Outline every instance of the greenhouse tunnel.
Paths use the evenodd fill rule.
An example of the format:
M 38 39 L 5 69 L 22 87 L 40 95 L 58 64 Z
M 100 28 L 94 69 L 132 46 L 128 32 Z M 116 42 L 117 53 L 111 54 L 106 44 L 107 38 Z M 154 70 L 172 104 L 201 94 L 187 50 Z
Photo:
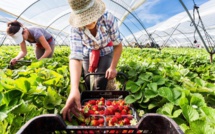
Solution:
M 123 53 L 117 66 L 119 71 L 125 73 L 128 77 L 126 87 L 130 94 L 125 100 L 138 107 L 138 114 L 143 114 L 141 117 L 148 113 L 158 113 L 169 117 L 168 123 L 166 120 L 162 124 L 170 123 L 168 128 L 166 126 L 157 132 L 160 134 L 166 129 L 171 129 L 170 134 L 215 134 L 215 98 L 215 65 L 213 57 L 215 53 L 215 0 L 100 0 L 105 3 L 106 9 L 114 15 L 118 23 L 119 31 L 122 38 Z M 16 133 L 18 129 L 31 118 L 44 113 L 60 113 L 60 109 L 65 100 L 70 85 L 69 68 L 69 63 L 71 31 L 71 27 L 69 20 L 72 10 L 67 0 L 0 0 L 0 107 L 0 129 L 0 134 Z M 34 26 L 43 28 L 49 32 L 55 38 L 56 53 L 54 58 L 37 61 L 33 51 L 35 44 L 26 42 L 27 46 L 32 53 L 21 60 L 15 69 L 11 67 L 12 65 L 10 61 L 18 52 L 21 45 L 15 43 L 12 37 L 6 33 L 7 23 L 15 20 L 20 22 L 26 27 Z M 154 133 L 153 128 L 147 130 L 137 126 L 141 129 L 140 133 Z M 120 78 L 113 79 L 117 81 L 116 87 L 124 87 L 118 83 L 124 81 Z M 81 75 L 80 87 L 84 89 L 84 79 Z M 138 125 L 144 125 L 143 119 Z M 139 132 L 134 128 L 133 133 Z M 154 123 L 152 119 L 153 127 L 157 127 Z M 18 98 L 13 100 L 9 97 Z M 52 90 L 57 88 L 57 92 Z M 19 110 L 25 108 L 28 110 Z M 105 130 L 105 134 L 109 131 Z
M 138 16 L 141 12 L 137 9 L 142 5 L 147 7 L 148 2 L 144 0 L 136 1 L 123 1 L 105 0 L 106 5 L 107 9 L 113 13 L 118 18 L 119 22 L 120 29 L 123 29 L 124 34 L 123 35 L 125 39 L 124 45 L 132 46 L 132 44 L 146 44 L 150 42 L 154 42 L 162 47 L 164 46 L 179 47 L 194 47 L 195 44 L 192 42 L 195 40 L 199 43 L 201 47 L 205 47 L 201 40 L 195 31 L 195 27 L 190 25 L 192 22 L 181 4 L 179 1 L 177 5 L 181 10 L 182 12 L 177 14 L 166 20 L 153 26 L 145 28 L 145 23 L 143 19 Z M 12 45 L 13 41 L 8 38 L 4 32 L 6 28 L 6 23 L 12 20 L 17 19 L 22 22 L 27 26 L 32 25 L 37 25 L 43 27 L 48 30 L 54 34 L 58 45 L 69 45 L 68 35 L 70 27 L 69 26 L 68 20 L 70 9 L 66 1 L 59 2 L 55 0 L 51 2 L 52 4 L 47 0 L 36 1 L 32 0 L 33 1 L 24 2 L 21 0 L 14 4 L 11 2 L 5 0 L 1 0 L 1 11 L 8 15 L 6 15 L 1 17 L 1 31 L 3 32 L 1 35 L 1 44 L 5 44 Z M 203 20 L 205 29 L 209 32 L 212 39 L 213 39 L 214 35 L 213 25 L 214 19 L 212 16 L 214 12 L 213 9 L 214 1 L 207 1 L 199 7 L 201 18 Z M 197 22 L 199 18 L 197 13 L 193 13 L 193 9 L 194 3 L 191 7 L 187 7 L 190 11 L 191 16 L 195 14 L 194 18 L 202 35 L 204 40 L 206 39 L 202 26 Z M 40 7 L 40 10 L 37 10 L 37 7 Z M 193 37 L 196 35 L 198 37 Z

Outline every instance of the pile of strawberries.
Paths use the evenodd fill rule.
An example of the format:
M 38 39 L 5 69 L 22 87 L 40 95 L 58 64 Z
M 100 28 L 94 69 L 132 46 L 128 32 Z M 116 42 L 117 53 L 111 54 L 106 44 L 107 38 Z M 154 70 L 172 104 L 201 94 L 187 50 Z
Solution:
M 123 99 L 104 99 L 102 96 L 100 99 L 86 100 L 83 102 L 82 111 L 82 112 L 78 118 L 79 121 L 81 121 L 81 124 L 79 125 L 88 126 L 118 126 L 131 125 L 130 121 L 133 119 L 134 119 L 134 113 L 130 105 L 127 105 Z

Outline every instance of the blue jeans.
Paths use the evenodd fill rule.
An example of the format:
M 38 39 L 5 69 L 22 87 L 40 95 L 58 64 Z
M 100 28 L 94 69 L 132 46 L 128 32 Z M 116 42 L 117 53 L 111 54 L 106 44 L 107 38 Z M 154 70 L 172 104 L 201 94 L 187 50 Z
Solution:
M 91 75 L 85 79 L 87 81 L 85 81 L 87 85 L 88 89 L 90 89 L 90 76 L 94 76 L 94 80 L 95 80 L 93 83 L 93 90 L 105 90 L 107 85 L 108 80 L 105 77 L 105 75 Z M 104 56 L 100 57 L 98 67 L 95 72 L 98 73 L 103 73 L 104 71 L 104 74 L 109 67 L 110 67 L 112 60 L 113 56 L 113 52 Z M 88 74 L 89 72 L 88 73 L 89 63 L 89 57 L 84 57 L 83 63 L 84 75 Z

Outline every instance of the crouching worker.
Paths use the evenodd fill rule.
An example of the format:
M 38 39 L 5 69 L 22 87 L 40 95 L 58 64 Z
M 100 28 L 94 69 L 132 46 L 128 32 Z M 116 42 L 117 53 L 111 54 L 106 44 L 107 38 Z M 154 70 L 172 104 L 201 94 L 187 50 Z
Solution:
M 69 21 L 71 26 L 70 47 L 71 51 L 70 58 L 70 70 L 71 88 L 70 93 L 65 106 L 62 111 L 63 113 L 63 118 L 71 120 L 70 117 L 71 112 L 75 114 L 77 110 L 81 110 L 79 84 L 80 79 L 82 70 L 82 65 L 84 70 L 85 76 L 87 73 L 100 72 L 106 72 L 105 76 L 99 76 L 95 75 L 94 90 L 105 90 L 107 85 L 108 79 L 112 79 L 116 77 L 117 73 L 116 67 L 122 52 L 122 39 L 119 32 L 117 20 L 111 13 L 107 11 L 104 3 L 100 0 L 68 0 L 70 6 L 72 10 Z M 87 82 L 89 86 L 89 79 Z
M 26 56 L 27 52 L 26 42 L 24 41 L 28 41 L 30 43 L 36 43 L 35 48 L 35 54 L 37 59 L 40 60 L 44 58 L 51 58 L 54 52 L 55 43 L 54 39 L 51 34 L 46 31 L 45 29 L 37 27 L 23 27 L 23 26 L 20 22 L 16 21 L 12 21 L 7 24 L 7 34 L 10 36 L 14 39 L 15 43 L 20 44 L 21 50 L 17 56 L 10 61 L 11 64 L 14 65 L 16 64 L 18 60 Z

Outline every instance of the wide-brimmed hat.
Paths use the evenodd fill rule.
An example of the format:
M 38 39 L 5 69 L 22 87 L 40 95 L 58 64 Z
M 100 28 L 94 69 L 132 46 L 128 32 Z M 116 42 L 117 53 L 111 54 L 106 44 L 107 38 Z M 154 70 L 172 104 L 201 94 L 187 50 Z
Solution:
M 10 36 L 14 39 L 15 43 L 20 44 L 23 40 L 23 34 L 22 36 L 23 29 L 24 28 L 20 27 L 19 31 L 16 33 Z
M 72 10 L 69 20 L 70 24 L 74 27 L 82 27 L 87 25 L 98 20 L 104 13 L 105 11 L 105 6 L 104 2 L 101 1 L 103 0 L 68 0 L 70 6 Z

